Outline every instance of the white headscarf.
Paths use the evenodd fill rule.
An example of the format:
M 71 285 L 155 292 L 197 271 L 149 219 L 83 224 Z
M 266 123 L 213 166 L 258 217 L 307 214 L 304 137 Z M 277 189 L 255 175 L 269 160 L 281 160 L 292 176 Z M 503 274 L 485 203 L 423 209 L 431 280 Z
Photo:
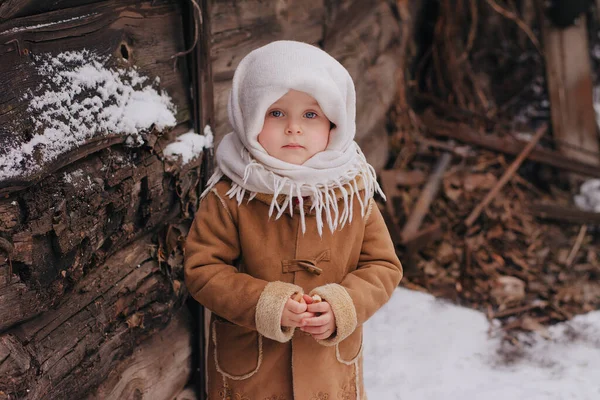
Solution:
M 316 215 L 318 232 L 321 236 L 325 219 L 332 233 L 352 220 L 352 207 L 354 195 L 359 192 L 358 180 L 364 188 L 364 193 L 358 197 L 363 215 L 375 190 L 384 195 L 377 182 L 374 169 L 368 163 L 354 139 L 356 110 L 355 89 L 352 79 L 347 71 L 338 61 L 322 50 L 309 44 L 292 41 L 276 41 L 250 52 L 240 63 L 235 72 L 228 104 L 228 114 L 233 131 L 224 137 L 216 152 L 217 167 L 207 186 L 203 196 L 225 175 L 233 182 L 227 195 L 241 203 L 247 191 L 251 200 L 258 193 L 273 194 L 270 215 L 277 209 L 276 219 L 280 217 L 287 208 L 293 214 L 293 197 L 298 198 L 303 232 L 306 230 L 302 196 L 309 196 Z M 301 165 L 292 164 L 270 156 L 259 143 L 257 138 L 263 127 L 265 114 L 270 106 L 292 89 L 307 93 L 315 98 L 328 119 L 336 125 L 331 131 L 328 146 Z M 337 196 L 342 193 L 344 208 L 338 207 Z M 284 203 L 278 203 L 278 195 L 285 195 Z

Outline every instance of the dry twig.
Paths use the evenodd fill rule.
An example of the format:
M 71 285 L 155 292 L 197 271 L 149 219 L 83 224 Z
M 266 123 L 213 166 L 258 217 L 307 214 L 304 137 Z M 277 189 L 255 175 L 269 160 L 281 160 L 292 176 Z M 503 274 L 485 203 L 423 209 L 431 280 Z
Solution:
M 539 52 L 541 54 L 543 54 L 540 44 L 535 35 L 526 23 L 515 14 L 512 12 L 503 8 L 496 3 L 495 0 L 486 0 L 489 5 L 497 12 L 507 18 L 514 21 L 526 34 Z
M 586 226 L 585 224 L 581 226 L 580 230 L 573 247 L 572 248 L 566 260 L 565 264 L 568 268 L 569 267 L 571 266 L 576 256 L 579 251 L 583 241 L 587 232 L 587 224 Z
M 471 213 L 465 221 L 466 226 L 471 226 L 479 216 L 486 206 L 489 204 L 502 188 L 509 180 L 536 145 L 540 139 L 547 131 L 547 125 L 544 125 L 540 128 L 539 128 L 535 135 L 523 150 L 519 156 L 517 157 L 499 180 L 496 185 L 488 194 L 484 199 Z

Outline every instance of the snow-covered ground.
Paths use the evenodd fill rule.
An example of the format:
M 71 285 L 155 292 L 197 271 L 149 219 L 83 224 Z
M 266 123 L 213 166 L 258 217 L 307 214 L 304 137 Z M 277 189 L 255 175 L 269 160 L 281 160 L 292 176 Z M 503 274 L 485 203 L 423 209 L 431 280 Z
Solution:
M 547 340 L 536 334 L 522 335 L 519 342 L 524 343 L 520 350 L 502 343 L 498 330 L 493 328 L 482 313 L 455 305 L 423 293 L 398 288 L 393 297 L 365 326 L 364 375 L 369 400 L 521 400 L 600 400 L 600 311 L 578 316 L 571 321 L 548 328 L 551 339 Z

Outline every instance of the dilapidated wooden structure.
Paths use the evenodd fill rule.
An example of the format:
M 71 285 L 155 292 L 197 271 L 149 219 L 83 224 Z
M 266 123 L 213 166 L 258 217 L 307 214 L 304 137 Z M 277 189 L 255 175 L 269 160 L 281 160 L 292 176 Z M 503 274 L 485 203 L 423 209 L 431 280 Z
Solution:
M 415 55 L 412 30 L 422 3 L 418 1 L 317 0 L 312 2 L 239 0 L 99 0 L 42 2 L 29 0 L 0 0 L 0 157 L 4 164 L 0 166 L 0 399 L 151 399 L 196 398 L 185 387 L 201 386 L 202 321 L 196 309 L 186 306 L 187 293 L 182 281 L 182 245 L 210 167 L 210 148 L 192 157 L 167 157 L 166 148 L 190 128 L 201 135 L 208 124 L 213 130 L 215 144 L 227 132 L 226 99 L 236 65 L 250 50 L 276 39 L 295 39 L 319 45 L 347 66 L 357 85 L 357 140 L 374 167 L 383 168 L 389 156 L 387 115 L 405 82 L 405 72 Z M 135 119 L 136 107 L 156 107 L 155 120 Z

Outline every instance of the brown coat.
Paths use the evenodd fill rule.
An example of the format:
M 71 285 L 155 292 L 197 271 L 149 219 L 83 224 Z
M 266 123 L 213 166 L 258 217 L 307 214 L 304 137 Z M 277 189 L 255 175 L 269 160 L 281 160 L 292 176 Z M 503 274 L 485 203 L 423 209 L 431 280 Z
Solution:
M 387 302 L 402 277 L 402 268 L 379 209 L 371 199 L 366 215 L 361 219 L 359 202 L 355 199 L 353 222 L 332 234 L 326 227 L 322 237 L 318 236 L 315 216 L 306 216 L 306 234 L 302 234 L 297 209 L 293 216 L 286 214 L 276 220 L 268 217 L 270 197 L 263 194 L 238 206 L 236 199 L 229 199 L 226 194 L 230 187 L 228 182 L 220 181 L 203 200 L 187 238 L 185 253 L 185 282 L 192 296 L 212 312 L 207 368 L 209 400 L 314 400 L 365 399 L 362 371 L 362 324 Z M 318 294 L 331 305 L 336 321 L 336 335 L 319 342 L 308 334 L 279 326 L 284 303 L 296 292 Z

